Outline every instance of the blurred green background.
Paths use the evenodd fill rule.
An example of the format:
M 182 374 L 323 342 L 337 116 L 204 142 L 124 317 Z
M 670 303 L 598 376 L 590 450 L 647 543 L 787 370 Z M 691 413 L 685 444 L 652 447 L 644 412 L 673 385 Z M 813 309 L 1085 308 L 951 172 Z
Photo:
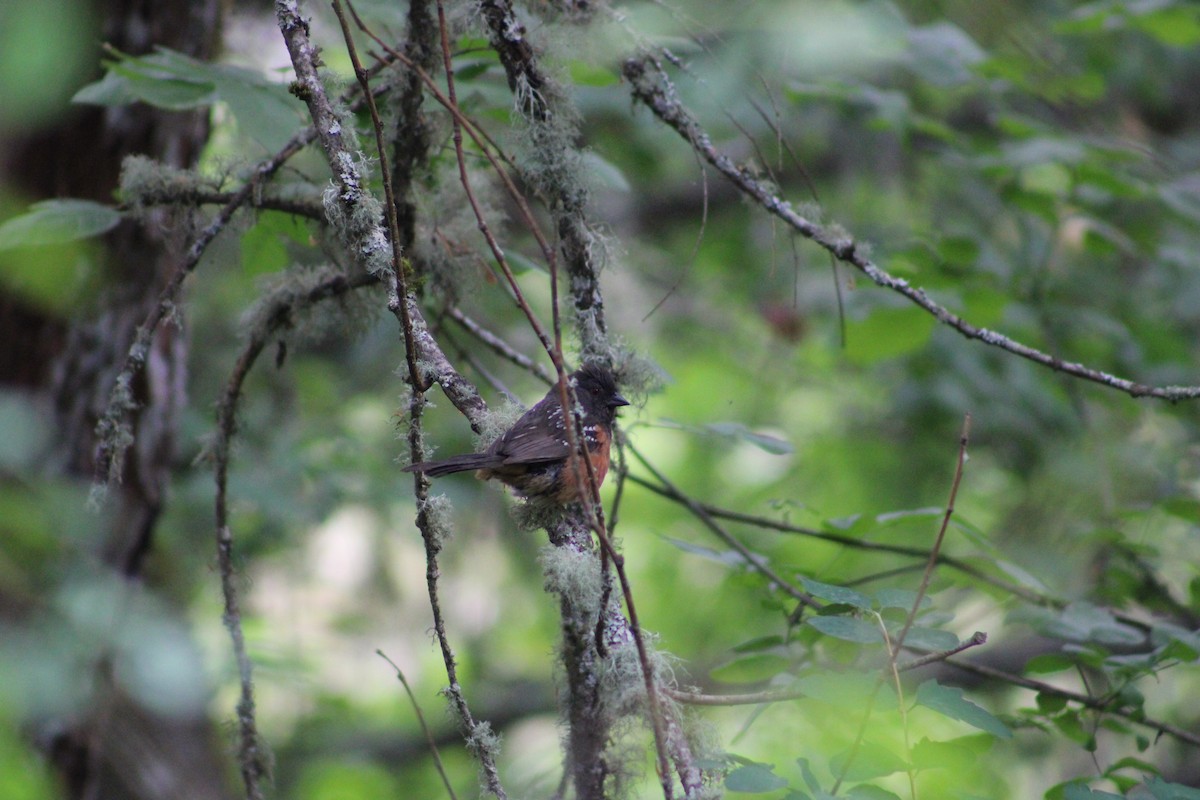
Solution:
M 669 69 L 682 97 L 721 148 L 807 212 L 846 229 L 884 269 L 923 288 L 951 311 L 1057 356 L 1153 385 L 1197 385 L 1200 292 L 1200 11 L 1187 2 L 757 2 L 737 6 L 696 2 L 601 7 L 587 25 L 529 3 L 528 31 L 579 113 L 610 333 L 661 368 L 661 385 L 622 414 L 623 434 L 678 487 L 707 504 L 879 542 L 929 548 L 952 480 L 964 414 L 973 416 L 970 454 L 945 550 L 1054 598 L 1109 606 L 1195 630 L 1200 612 L 1200 458 L 1195 404 L 1140 399 L 1061 375 L 963 337 L 788 231 L 703 167 L 679 137 L 630 100 L 619 62 L 638 47 L 668 48 L 685 67 Z M 478 793 L 475 768 L 437 694 L 446 679 L 434 642 L 409 477 L 399 473 L 403 428 L 402 344 L 381 292 L 320 306 L 295 325 L 282 367 L 263 359 L 247 382 L 229 487 L 262 734 L 271 749 L 276 796 L 300 799 L 444 796 L 422 736 L 382 649 L 413 683 L 460 797 Z M 70 793 L 39 753 L 69 721 L 95 716 L 100 683 L 120 690 L 103 713 L 132 719 L 122 739 L 152 738 L 140 717 L 216 721 L 199 740 L 229 756 L 237 688 L 215 571 L 211 469 L 202 457 L 216 402 L 240 351 L 247 311 L 285 271 L 329 261 L 316 222 L 262 210 L 219 237 L 189 283 L 180 313 L 188 344 L 186 386 L 167 495 L 141 581 L 124 582 L 102 558 L 114 508 L 88 509 L 89 479 L 65 471 L 52 370 L 40 383 L 7 375 L 0 397 L 0 720 L 0 795 L 31 800 Z M 502 774 L 513 797 L 552 797 L 562 770 L 554 687 L 558 604 L 542 590 L 541 532 L 517 530 L 501 490 L 459 475 L 436 484 L 452 499 L 456 534 L 443 552 L 441 596 L 467 699 L 504 734 Z M 862 655 L 846 643 L 805 641 L 812 651 L 743 645 L 789 634 L 790 606 L 679 505 L 626 482 L 617 527 L 642 620 L 685 684 L 729 692 Z M 914 733 L 960 741 L 961 762 L 922 773 L 923 797 L 1032 798 L 1081 775 L 1106 792 L 1129 789 L 1105 772 L 1126 757 L 1141 760 L 1123 773 L 1200 785 L 1196 749 L 1135 727 L 1115 731 L 1087 712 L 1055 716 L 1026 691 L 971 684 L 975 700 L 1017 728 L 1014 738 L 979 744 L 973 728 L 914 713 Z M 99 78 L 98 17 L 71 3 L 0 6 L 0 150 L 10 163 L 18 141 L 61 124 L 76 90 Z M 695 713 L 715 748 L 769 764 L 804 792 L 795 758 L 809 759 L 827 787 L 830 756 L 854 736 L 861 694 Z M 0 248 L 0 292 L 15 306 L 64 329 L 100 311 L 115 281 L 94 238 L 61 245 Z M 1052 634 L 1025 602 L 940 569 L 931 596 L 942 627 L 962 637 L 986 630 L 985 662 L 1017 673 L 1039 653 L 1096 653 L 1096 642 Z M 731 524 L 744 543 L 783 573 L 870 590 L 917 587 L 921 561 Z M 244 101 L 251 78 L 235 72 L 202 105 L 212 127 L 198 170 L 225 178 L 278 146 L 303 107 L 277 90 L 278 109 Z M 496 56 L 472 46 L 469 14 L 453 9 L 460 37 L 455 64 L 463 106 L 511 152 L 522 153 L 522 133 Z M 1197 652 L 1129 671 L 1149 716 L 1196 730 Z M 458 307 L 536 359 L 538 346 L 482 261 L 465 258 L 454 278 Z M 282 84 L 287 60 L 268 14 L 246 4 L 228 12 L 221 61 Z M 435 157 L 418 199 L 425 224 L 460 233 L 479 254 L 454 181 L 448 122 L 433 108 Z M 545 387 L 490 353 L 447 320 L 447 353 L 461 347 L 527 404 Z M 472 448 L 469 427 L 439 397 L 429 433 L 443 455 Z M 348 64 L 327 8 L 311 7 L 328 66 L 349 82 Z M 292 161 L 279 182 L 298 195 L 328 176 L 313 152 Z M 14 218 L 43 196 L 0 174 L 0 218 Z M 373 1 L 359 8 L 387 39 L 402 36 L 405 7 Z M 549 320 L 547 275 L 531 268 L 519 280 L 538 313 Z M 534 258 L 533 242 L 515 224 L 503 231 L 507 251 Z M 1106 649 L 1092 668 L 1119 689 L 1123 680 Z M 656 796 L 649 756 L 631 795 Z M 900 736 L 884 714 L 877 736 Z M 1053 679 L 1082 692 L 1076 672 Z M 445 298 L 429 293 L 431 320 Z

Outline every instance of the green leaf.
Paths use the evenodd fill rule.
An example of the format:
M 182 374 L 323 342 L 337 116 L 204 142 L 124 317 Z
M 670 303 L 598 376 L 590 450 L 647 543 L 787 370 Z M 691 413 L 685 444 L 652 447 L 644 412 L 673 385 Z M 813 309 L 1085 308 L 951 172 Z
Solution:
M 168 110 L 186 110 L 207 107 L 218 101 L 228 104 L 241 132 L 272 152 L 279 149 L 306 120 L 302 104 L 282 84 L 268 80 L 258 72 L 238 67 L 204 62 L 166 48 L 157 48 L 153 54 L 136 57 L 122 55 L 107 65 L 108 71 L 103 79 L 80 89 L 72 99 L 76 103 L 111 106 L 140 102 Z
M 949 236 L 941 239 L 938 244 L 938 252 L 942 260 L 954 266 L 967 267 L 973 266 L 979 256 L 980 248 L 978 243 L 975 239 L 965 236 Z
M 713 680 L 725 683 L 753 683 L 769 679 L 787 670 L 790 664 L 790 660 L 776 654 L 755 653 L 751 655 L 736 658 L 710 671 L 710 676 Z
M 721 438 L 745 441 L 769 453 L 776 455 L 791 454 L 794 449 L 789 442 L 770 435 L 753 432 L 742 423 L 732 422 L 718 422 L 700 426 L 689 425 L 664 417 L 661 421 L 662 426 L 706 436 L 716 436 Z
M 515 250 L 505 252 L 505 258 L 509 265 L 514 275 L 521 275 L 533 271 L 548 273 L 548 269 L 538 261 L 534 260 Z
M 456 81 L 461 81 L 466 82 L 474 79 L 485 73 L 488 69 L 495 65 L 495 61 L 479 61 L 472 62 L 456 68 L 455 73 Z
M 1122 800 L 1123 796 L 1103 791 L 1093 790 L 1084 784 L 1072 782 L 1064 785 L 1062 794 L 1063 800 L 1103 800 L 1106 798 L 1114 798 L 1117 800 Z
M 138 96 L 131 91 L 127 81 L 119 75 L 113 72 L 108 72 L 98 81 L 87 85 L 78 90 L 72 98 L 72 102 L 81 104 L 105 106 L 117 106 L 130 104 L 139 100 Z
M 815 792 L 821 792 L 821 787 L 812 770 L 808 758 L 797 758 L 796 762 L 801 772 L 801 775 L 808 789 Z
M 1092 642 L 1107 646 L 1116 645 L 1134 645 L 1142 643 L 1145 637 L 1141 632 L 1129 626 L 1119 622 L 1106 610 L 1086 602 L 1079 601 L 1070 604 L 1056 617 L 1047 620 L 1043 630 L 1046 634 L 1071 641 Z
M 583 153 L 582 164 L 584 171 L 592 176 L 597 184 L 602 187 L 628 193 L 632 191 L 632 185 L 621 169 L 615 164 L 601 156 L 593 150 L 588 150 Z
M 608 66 L 591 64 L 577 60 L 572 60 L 566 65 L 570 79 L 576 85 L 600 87 L 615 85 L 620 81 L 618 74 Z
M 1059 695 L 1043 692 L 1039 692 L 1036 696 L 1035 700 L 1039 711 L 1048 714 L 1056 713 L 1064 709 L 1067 704 L 1067 699 Z
M 1095 751 L 1095 741 L 1094 736 L 1090 729 L 1086 728 L 1077 711 L 1070 710 L 1060 714 L 1053 719 L 1054 726 L 1069 739 L 1075 742 L 1088 751 Z
M 906 770 L 908 766 L 906 760 L 884 747 L 871 741 L 863 741 L 856 751 L 847 750 L 832 756 L 830 763 L 830 771 L 836 775 L 844 774 L 845 780 L 852 781 L 868 780 Z
M 852 788 L 846 793 L 846 797 L 852 800 L 900 800 L 900 797 L 894 793 L 870 784 L 861 784 Z
M 787 781 L 773 772 L 773 765 L 759 764 L 749 764 L 738 768 L 729 773 L 725 778 L 725 785 L 730 791 L 746 793 L 763 793 L 777 790 L 788 785 Z
M 912 53 L 911 68 L 925 80 L 937 86 L 954 86 L 974 80 L 976 76 L 972 68 L 984 59 L 986 54 L 974 40 L 959 27 L 949 22 L 939 22 L 925 26 L 912 28 L 908 35 L 910 49 Z
M 863 619 L 845 616 L 815 616 L 807 620 L 808 625 L 825 634 L 840 639 L 860 643 L 875 643 L 882 642 L 882 635 L 878 625 Z
M 803 675 L 793 683 L 793 687 L 811 699 L 848 713 L 858 714 L 874 695 L 876 711 L 884 712 L 897 707 L 896 696 L 889 686 L 879 687 L 876 678 L 877 673 L 841 672 L 824 671 Z
M 851 606 L 860 609 L 869 609 L 872 601 L 864 594 L 852 589 L 823 583 L 799 574 L 798 578 L 809 593 L 818 598 L 829 602 Z
M 917 691 L 916 703 L 946 716 L 966 723 L 1000 738 L 1011 738 L 1012 731 L 996 717 L 979 706 L 965 699 L 961 689 L 939 685 L 936 680 L 930 680 L 921 684 Z
M 1150 775 L 1158 775 L 1160 771 L 1158 767 L 1152 763 L 1144 760 L 1133 757 L 1124 757 L 1111 764 L 1105 769 L 1104 774 L 1106 777 L 1117 771 L 1125 769 L 1129 769 Z
M 1173 3 L 1148 13 L 1131 16 L 1130 21 L 1131 26 L 1156 38 L 1164 44 L 1177 47 L 1190 47 L 1200 42 L 1200 9 L 1190 3 Z
M 911 610 L 917 599 L 917 592 L 912 590 L 897 588 L 885 588 L 876 593 L 874 600 L 879 606 L 881 610 L 892 609 L 898 609 L 906 611 Z M 926 595 L 921 598 L 920 608 L 928 608 L 933 601 Z
M 1009 306 L 1012 299 L 1007 293 L 988 286 L 971 286 L 962 292 L 962 298 L 965 315 L 976 326 L 991 327 L 998 325 L 1002 321 L 1004 313 Z
M 110 206 L 85 200 L 63 199 L 37 202 L 24 214 L 11 218 L 0 225 L 0 250 L 59 244 L 100 235 L 114 228 L 121 220 L 121 214 Z
M 781 647 L 784 643 L 783 637 L 776 635 L 768 635 L 754 638 L 736 645 L 732 648 L 733 652 L 742 653 L 757 652 L 771 649 Z
M 1200 501 L 1185 497 L 1174 497 L 1157 505 L 1158 509 L 1194 525 L 1200 525 Z
M 307 221 L 290 214 L 272 211 L 261 211 L 255 224 L 241 236 L 241 257 L 243 268 L 249 275 L 260 275 L 281 270 L 290 263 L 286 245 L 288 241 L 303 243 L 309 235 L 310 230 Z
M 852 363 L 865 366 L 913 352 L 925 346 L 937 322 L 927 312 L 915 307 L 875 309 L 864 321 L 847 321 L 846 356 Z
M 123 63 L 110 67 L 110 71 L 125 81 L 126 90 L 139 100 L 153 106 L 167 110 L 180 111 L 209 106 L 218 99 L 213 82 L 194 78 L 174 77 L 169 74 L 155 71 L 127 68 Z
M 1027 674 L 1050 674 L 1075 668 L 1076 663 L 1074 659 L 1064 653 L 1045 653 L 1029 659 L 1024 668 Z
M 961 644 L 959 638 L 951 632 L 937 629 L 914 626 L 909 630 L 904 645 L 926 650 L 937 651 L 949 650 Z
M 1006 575 L 1014 580 L 1023 587 L 1040 594 L 1048 594 L 1048 587 L 1040 580 L 1023 568 L 1009 561 L 1002 559 L 995 559 L 992 563 Z
M 1155 647 L 1164 648 L 1161 657 L 1168 657 L 1190 662 L 1200 658 L 1200 631 L 1193 631 L 1181 626 L 1167 622 L 1152 625 L 1150 633 L 1150 638 Z M 1170 651 L 1170 656 L 1166 655 L 1166 651 Z
M 1193 788 L 1178 784 L 1165 782 L 1157 776 L 1147 781 L 1146 786 L 1156 800 L 1200 800 L 1200 789 Z
M 849 516 L 824 520 L 822 522 L 823 529 L 830 532 L 845 534 L 862 534 L 871 530 L 874 524 L 874 519 L 860 514 L 854 514 Z M 1200 586 L 1200 579 L 1197 584 Z
M 960 773 L 970 768 L 983 753 L 987 752 L 995 741 L 993 737 L 979 734 L 974 734 L 950 740 L 936 741 L 925 738 L 916 743 L 912 749 L 912 764 L 917 769 L 948 769 Z

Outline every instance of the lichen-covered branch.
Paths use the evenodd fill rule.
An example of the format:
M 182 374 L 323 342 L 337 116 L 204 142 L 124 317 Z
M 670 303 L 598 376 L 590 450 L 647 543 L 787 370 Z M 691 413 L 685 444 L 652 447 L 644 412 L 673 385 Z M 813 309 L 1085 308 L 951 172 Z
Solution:
M 433 381 L 440 384 L 445 394 L 478 431 L 488 410 L 477 390 L 454 369 L 428 330 L 419 304 L 408 289 L 400 255 L 398 225 L 390 174 L 384 173 L 389 200 L 386 209 L 366 188 L 365 159 L 359 151 L 351 122 L 331 103 L 317 69 L 318 53 L 310 38 L 307 21 L 299 15 L 295 0 L 276 0 L 276 17 L 296 73 L 296 90 L 307 105 L 334 179 L 325 197 L 328 218 L 346 250 L 366 272 L 387 277 L 389 308 L 401 323 L 412 390 L 409 412 L 409 441 L 412 457 L 420 457 L 424 448 L 420 422 L 425 404 L 424 391 Z M 448 641 L 437 596 L 438 554 L 448 525 L 441 517 L 442 503 L 429 496 L 427 479 L 419 475 L 414 477 L 418 510 L 417 523 L 427 550 L 427 580 L 435 626 L 450 684 L 446 691 L 465 731 L 468 746 L 479 760 L 488 791 L 502 800 L 507 797 L 499 778 L 496 762 L 497 742 L 487 723 L 473 718 L 457 680 L 455 658 Z M 336 6 L 357 76 L 368 96 L 367 75 L 358 60 L 342 8 Z M 372 104 L 371 111 L 381 160 L 384 146 L 380 118 Z
M 236 414 L 244 381 L 264 348 L 279 329 L 290 326 L 296 312 L 318 302 L 376 282 L 374 275 L 360 275 L 350 279 L 340 274 L 318 281 L 313 287 L 290 290 L 269 299 L 259 316 L 260 322 L 252 328 L 249 339 L 227 383 L 217 407 L 217 426 L 210 452 L 216 485 L 214 507 L 218 563 L 224 606 L 223 621 L 231 637 L 239 676 L 240 696 L 237 708 L 238 734 L 238 760 L 248 799 L 257 800 L 263 797 L 262 782 L 268 773 L 267 760 L 258 737 L 251 661 L 246 647 L 235 580 L 233 537 L 228 518 L 227 492 L 230 445 L 236 430 Z
M 488 28 L 491 45 L 498 53 L 519 110 L 529 122 L 528 159 L 521 165 L 521 177 L 548 199 L 569 280 L 581 349 L 585 357 L 594 356 L 607 359 L 606 326 L 599 280 L 596 239 L 586 220 L 587 191 L 580 180 L 581 154 L 575 143 L 577 133 L 573 114 L 557 99 L 557 90 L 538 63 L 535 51 L 509 0 L 482 0 L 480 9 Z
M 295 0 L 276 0 L 277 20 L 296 73 L 296 90 L 308 107 L 317 139 L 321 144 L 331 169 L 333 182 L 325 197 L 326 213 L 348 251 L 367 272 L 391 275 L 389 308 L 401 318 L 408 317 L 409 323 L 405 326 L 406 346 L 420 374 L 421 389 L 434 380 L 477 431 L 487 409 L 475 388 L 458 374 L 428 331 L 421 309 L 409 292 L 400 293 L 393 281 L 400 279 L 401 269 L 393 269 L 391 244 L 383 223 L 384 207 L 365 187 L 363 156 L 358 149 L 352 126 L 336 111 L 317 70 L 317 51 L 310 38 L 307 22 L 300 16 Z

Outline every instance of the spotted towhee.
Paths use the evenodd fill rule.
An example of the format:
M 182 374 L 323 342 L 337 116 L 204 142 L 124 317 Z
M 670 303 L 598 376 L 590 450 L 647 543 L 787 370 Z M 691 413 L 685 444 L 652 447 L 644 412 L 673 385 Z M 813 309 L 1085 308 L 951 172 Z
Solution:
M 571 453 L 563 421 L 563 411 L 557 387 L 553 387 L 544 398 L 526 412 L 484 452 L 453 456 L 446 459 L 416 463 L 404 468 L 408 472 L 421 471 L 433 477 L 474 469 L 480 479 L 497 478 L 531 501 L 565 504 L 579 500 L 580 479 L 587 486 L 587 470 L 582 461 L 582 448 Z M 612 429 L 618 408 L 630 404 L 619 392 L 612 371 L 596 365 L 586 365 L 569 376 L 582 411 L 583 430 L 597 485 L 603 482 L 609 466 Z

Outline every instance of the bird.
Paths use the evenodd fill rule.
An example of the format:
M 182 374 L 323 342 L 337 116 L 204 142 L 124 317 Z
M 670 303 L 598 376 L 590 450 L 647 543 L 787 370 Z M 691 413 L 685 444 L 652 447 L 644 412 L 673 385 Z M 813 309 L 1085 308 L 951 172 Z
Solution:
M 589 486 L 581 445 L 573 453 L 567 438 L 560 396 L 556 385 L 483 452 L 457 455 L 443 459 L 414 463 L 404 468 L 404 472 L 422 472 L 432 478 L 474 469 L 478 478 L 485 480 L 494 478 L 509 486 L 520 496 L 534 503 L 564 505 L 579 501 L 579 486 Z M 582 412 L 583 436 L 598 486 L 602 484 L 609 468 L 612 431 L 618 409 L 630 403 L 619 392 L 612 370 L 590 362 L 568 376 Z M 577 445 L 580 438 L 576 429 Z

